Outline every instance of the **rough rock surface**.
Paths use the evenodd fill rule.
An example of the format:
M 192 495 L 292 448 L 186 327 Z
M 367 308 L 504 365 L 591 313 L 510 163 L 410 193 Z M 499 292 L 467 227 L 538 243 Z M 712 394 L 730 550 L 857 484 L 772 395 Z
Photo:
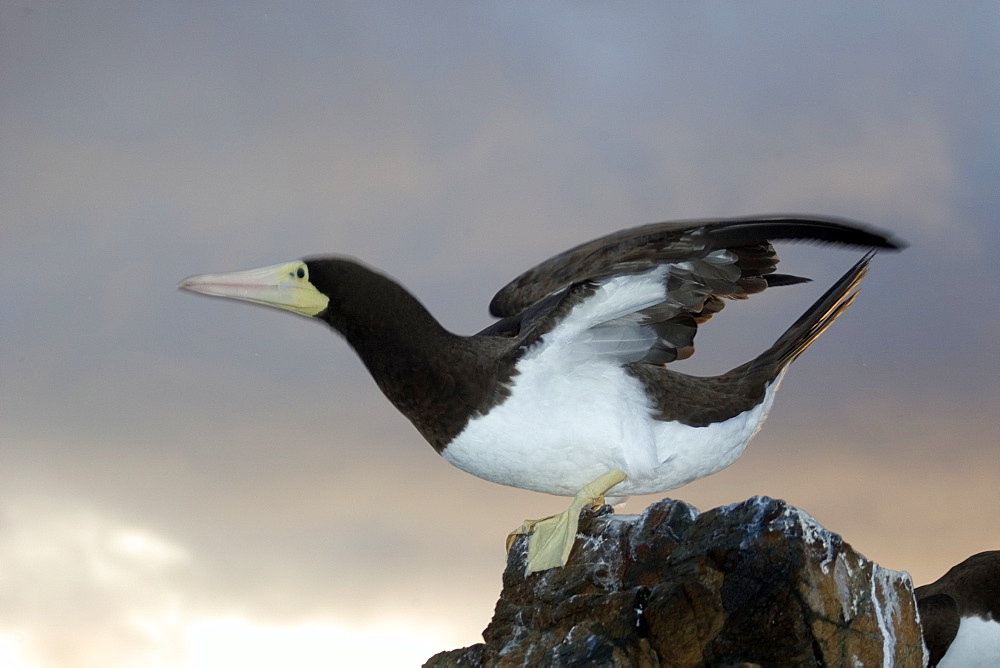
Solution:
M 580 522 L 580 536 L 566 567 L 525 576 L 526 537 L 519 537 L 510 552 L 494 617 L 484 632 L 484 643 L 435 655 L 426 666 L 735 666 L 921 666 L 927 663 L 909 575 L 886 570 L 860 556 L 838 536 L 823 529 L 811 516 L 778 500 L 756 496 L 741 503 L 701 513 L 683 502 L 666 500 L 653 504 L 643 514 L 620 516 L 585 511 Z

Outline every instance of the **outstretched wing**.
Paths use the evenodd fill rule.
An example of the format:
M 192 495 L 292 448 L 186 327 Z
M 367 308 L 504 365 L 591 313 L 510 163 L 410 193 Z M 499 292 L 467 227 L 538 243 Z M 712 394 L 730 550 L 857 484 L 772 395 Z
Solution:
M 481 333 L 520 336 L 527 345 L 560 324 L 573 327 L 575 342 L 598 354 L 614 355 L 624 362 L 642 361 L 660 364 L 691 356 L 697 327 L 723 308 L 725 299 L 743 299 L 770 286 L 793 284 L 809 280 L 775 273 L 778 259 L 770 242 L 774 240 L 801 240 L 866 247 L 896 248 L 898 244 L 882 233 L 848 221 L 829 218 L 793 216 L 760 217 L 653 224 L 614 233 L 576 247 L 554 257 L 520 275 L 497 293 L 490 305 L 491 314 L 504 318 Z

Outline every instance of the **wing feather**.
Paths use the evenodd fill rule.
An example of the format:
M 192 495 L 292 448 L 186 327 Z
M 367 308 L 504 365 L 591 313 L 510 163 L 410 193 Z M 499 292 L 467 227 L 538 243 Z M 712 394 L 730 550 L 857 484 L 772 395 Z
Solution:
M 555 256 L 524 272 L 499 291 L 490 303 L 490 312 L 497 317 L 514 316 L 545 297 L 584 280 L 595 280 L 619 274 L 644 272 L 659 264 L 699 259 L 718 249 L 748 249 L 738 253 L 744 256 L 744 266 L 757 269 L 759 276 L 771 272 L 767 256 L 754 248 L 773 240 L 805 240 L 865 247 L 898 248 L 900 244 L 883 232 L 843 219 L 813 216 L 775 215 L 769 216 L 656 223 L 620 231 L 577 246 Z M 770 264 L 776 262 L 772 251 Z
M 744 299 L 771 286 L 796 284 L 810 279 L 775 273 L 778 259 L 770 240 L 801 240 L 857 246 L 895 248 L 899 245 L 884 233 L 847 221 L 829 218 L 797 216 L 769 216 L 763 217 L 653 224 L 617 232 L 570 249 L 521 274 L 496 294 L 489 307 L 493 314 L 504 318 L 481 334 L 517 336 L 526 347 L 560 324 L 574 326 L 574 344 L 582 353 L 611 356 L 623 362 L 667 363 L 692 356 L 697 328 L 725 307 L 725 299 Z

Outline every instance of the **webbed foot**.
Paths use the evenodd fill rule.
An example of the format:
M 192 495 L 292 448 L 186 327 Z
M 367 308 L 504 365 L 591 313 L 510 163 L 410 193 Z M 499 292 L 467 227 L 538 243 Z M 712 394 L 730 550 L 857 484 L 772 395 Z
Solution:
M 598 508 L 603 505 L 606 492 L 626 478 L 625 473 L 618 468 L 590 482 L 578 492 L 567 510 L 557 515 L 539 520 L 528 520 L 506 538 L 508 552 L 516 535 L 529 534 L 526 574 L 563 566 L 567 563 L 576 537 L 580 513 L 586 507 Z

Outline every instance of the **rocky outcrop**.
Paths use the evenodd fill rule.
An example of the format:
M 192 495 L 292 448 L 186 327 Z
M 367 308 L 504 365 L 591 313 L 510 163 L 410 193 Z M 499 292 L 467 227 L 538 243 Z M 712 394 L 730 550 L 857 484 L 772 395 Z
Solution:
M 606 512 L 583 512 L 577 543 L 566 567 L 525 576 L 526 537 L 519 537 L 511 550 L 495 615 L 483 634 L 485 643 L 434 655 L 425 666 L 717 666 L 757 664 L 767 666 L 923 666 L 926 659 L 909 575 L 884 569 L 866 559 L 804 512 L 775 499 L 756 497 L 742 503 L 702 513 L 682 502 L 666 500 L 653 504 L 642 515 L 617 516 Z

